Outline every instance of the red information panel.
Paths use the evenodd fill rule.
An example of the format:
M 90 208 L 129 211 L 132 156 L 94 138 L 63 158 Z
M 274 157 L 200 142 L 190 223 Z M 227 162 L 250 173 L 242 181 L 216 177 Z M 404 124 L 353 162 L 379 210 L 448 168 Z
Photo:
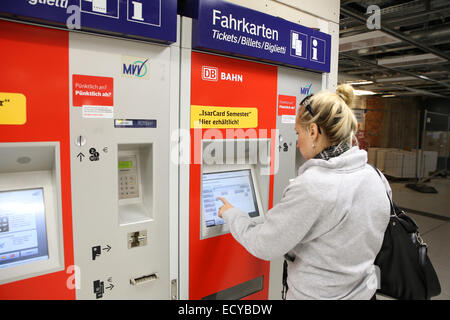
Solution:
M 114 106 L 114 79 L 110 77 L 104 77 L 81 75 L 77 75 L 73 74 L 73 107 L 80 107 L 84 105 L 93 106 Z
M 278 114 L 279 116 L 284 115 L 296 115 L 296 97 L 294 96 L 279 95 L 278 98 Z
M 255 138 L 272 139 L 272 160 L 274 154 L 277 105 L 277 67 L 225 57 L 193 52 L 192 57 L 191 80 L 191 138 L 190 193 L 189 280 L 189 299 L 199 299 L 259 277 L 264 276 L 264 289 L 249 296 L 244 299 L 267 299 L 269 279 L 270 264 L 253 256 L 229 234 L 200 240 L 201 182 L 201 140 L 213 138 L 217 139 L 226 138 L 229 130 L 236 132 L 236 138 L 249 139 L 237 132 L 255 132 Z M 273 195 L 273 163 L 272 161 L 269 194 Z M 268 207 L 271 208 L 273 204 L 273 197 L 269 196 Z M 228 116 L 234 113 L 238 116 Z

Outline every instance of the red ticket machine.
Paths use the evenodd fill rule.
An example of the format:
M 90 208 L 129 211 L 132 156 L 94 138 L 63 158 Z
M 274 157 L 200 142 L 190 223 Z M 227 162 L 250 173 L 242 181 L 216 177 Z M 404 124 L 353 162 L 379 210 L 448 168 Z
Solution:
M 3 49 L 1 54 L 0 101 L 0 215 L 0 300 L 11 299 L 75 299 L 75 292 L 70 178 L 69 85 L 68 73 L 69 63 L 68 32 L 8 22 L 0 21 L 0 45 Z
M 253 256 L 233 238 L 223 220 L 217 217 L 217 211 L 221 204 L 217 200 L 217 196 L 223 196 L 236 205 L 246 209 L 252 218 L 261 220 L 267 210 L 272 207 L 274 161 L 273 156 L 275 148 L 277 104 L 277 67 L 249 61 L 204 53 L 192 52 L 190 68 L 190 139 L 191 143 L 189 173 L 189 299 L 268 299 L 269 263 Z M 261 154 L 266 154 L 266 158 L 262 159 Z M 261 146 L 266 148 L 261 152 Z

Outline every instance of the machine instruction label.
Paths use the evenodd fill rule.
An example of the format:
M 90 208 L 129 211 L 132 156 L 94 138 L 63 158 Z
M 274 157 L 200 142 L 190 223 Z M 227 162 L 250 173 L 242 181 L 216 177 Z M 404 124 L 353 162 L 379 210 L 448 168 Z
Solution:
M 82 107 L 82 117 L 85 118 L 113 118 L 113 107 L 105 106 L 86 106 L 86 105 Z
M 204 129 L 213 128 L 219 129 L 238 128 L 258 128 L 258 108 L 247 108 L 225 107 L 203 106 L 191 105 L 191 128 L 206 128 Z
M 278 114 L 279 116 L 284 115 L 288 115 L 295 116 L 296 114 L 296 97 L 294 96 L 279 95 L 278 98 Z
M 295 124 L 296 117 L 297 101 L 296 96 L 278 95 L 278 115 L 281 116 L 281 123 L 286 124 Z
M 294 115 L 282 115 L 281 118 L 281 123 L 286 124 L 295 124 L 296 122 L 296 116 Z
M 107 106 L 112 108 L 114 104 L 114 79 L 111 77 L 103 77 L 83 75 L 78 75 L 74 74 L 72 78 L 73 86 L 73 107 L 96 106 Z M 111 111 L 107 111 L 108 115 Z
M 18 93 L 4 93 L 0 92 L 0 125 L 21 125 L 25 124 L 27 119 L 26 114 L 26 99 L 25 95 Z

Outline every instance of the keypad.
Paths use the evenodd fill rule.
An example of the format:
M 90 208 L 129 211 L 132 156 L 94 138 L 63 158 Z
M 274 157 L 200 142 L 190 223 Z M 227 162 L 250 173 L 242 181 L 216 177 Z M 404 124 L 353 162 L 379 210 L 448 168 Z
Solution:
M 119 177 L 119 198 L 122 199 L 134 198 L 139 197 L 137 185 L 137 178 L 135 174 L 124 174 Z

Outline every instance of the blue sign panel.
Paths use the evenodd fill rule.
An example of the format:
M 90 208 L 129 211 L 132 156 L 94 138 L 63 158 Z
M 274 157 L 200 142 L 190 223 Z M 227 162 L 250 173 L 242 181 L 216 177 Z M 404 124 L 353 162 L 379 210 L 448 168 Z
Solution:
M 330 72 L 331 42 L 331 36 L 325 33 L 290 22 L 286 20 L 236 5 L 220 0 L 198 0 L 193 17 L 193 48 L 204 49 L 256 58 L 272 62 L 305 68 L 310 70 L 322 72 Z
M 0 16 L 37 23 L 73 29 L 77 29 L 77 23 L 81 30 L 150 41 L 157 41 L 171 43 L 176 41 L 177 25 L 177 0 L 0 0 Z

